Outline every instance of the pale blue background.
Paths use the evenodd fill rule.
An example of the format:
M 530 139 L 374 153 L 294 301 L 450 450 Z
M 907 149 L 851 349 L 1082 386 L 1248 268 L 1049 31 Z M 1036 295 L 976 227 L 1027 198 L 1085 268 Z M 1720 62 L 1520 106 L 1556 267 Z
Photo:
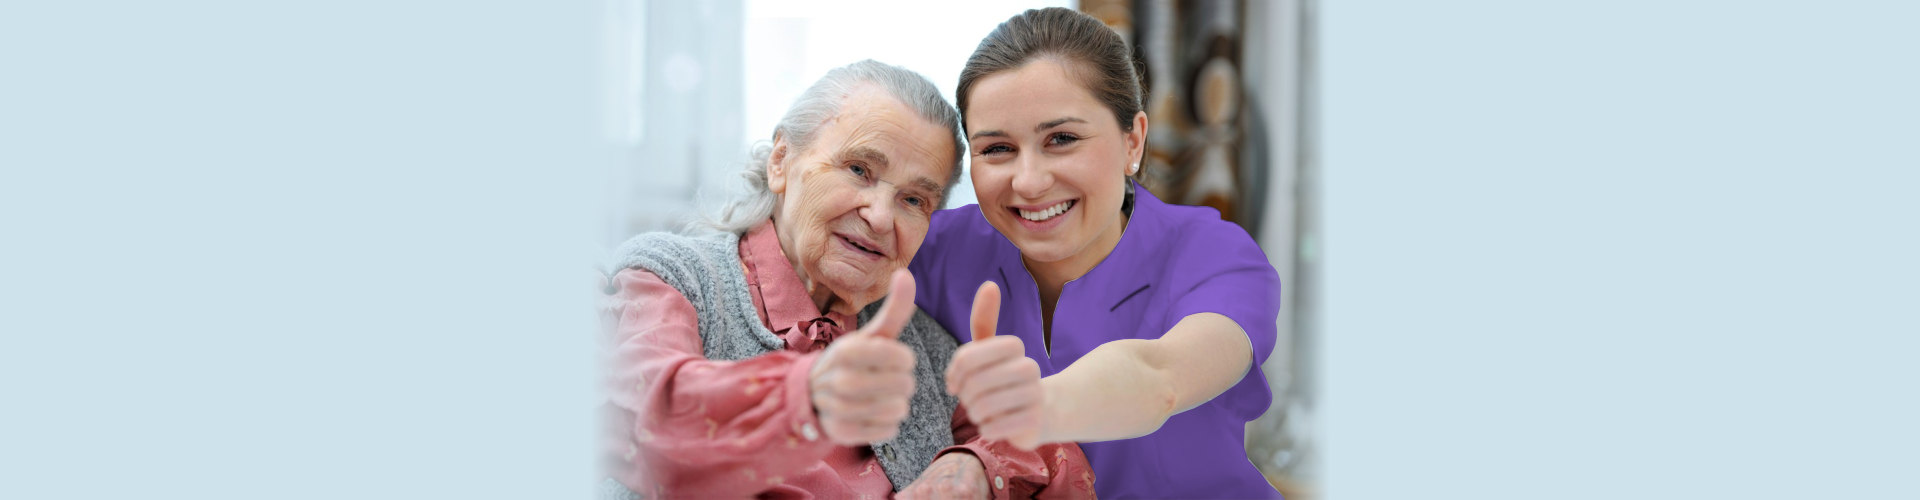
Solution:
M 587 498 L 591 492 L 594 385 L 591 237 L 599 219 L 591 202 L 599 164 L 598 2 L 336 1 L 332 2 L 5 2 L 0 15 L 0 256 L 0 498 Z
M 1467 1 L 1387 2 L 1334 0 L 1322 3 L 1326 295 L 1324 421 L 1329 499 L 1920 498 L 1920 242 L 1920 4 L 1905 2 L 1634 1 L 1618 2 Z
M 0 498 L 583 498 L 592 483 L 593 323 L 589 282 L 607 152 L 601 136 L 599 2 L 381 2 L 270 5 L 248 2 L 9 3 L 0 8 L 0 476 Z M 1919 9 L 1900 2 L 1326 2 L 1321 4 L 1326 286 L 1324 434 L 1328 498 L 1915 498 L 1920 339 L 1920 223 Z

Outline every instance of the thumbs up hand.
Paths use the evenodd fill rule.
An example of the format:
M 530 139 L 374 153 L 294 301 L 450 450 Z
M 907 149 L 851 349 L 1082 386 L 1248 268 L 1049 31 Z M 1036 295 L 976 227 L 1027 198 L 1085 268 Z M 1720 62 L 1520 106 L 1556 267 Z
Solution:
M 910 273 L 902 268 L 893 274 L 889 293 L 879 312 L 857 331 L 841 336 L 832 342 L 810 368 L 809 379 L 811 400 L 826 437 L 838 444 L 853 446 L 891 439 L 897 434 L 901 422 L 908 415 L 909 401 L 914 389 L 914 355 L 910 347 L 897 339 L 914 311 L 915 284 Z
M 947 392 L 957 396 L 984 439 L 1004 439 L 1020 449 L 1031 450 L 1039 445 L 1045 421 L 1043 417 L 1044 395 L 1041 384 L 1041 372 L 1036 362 L 1024 355 L 1024 345 L 1018 337 L 994 337 L 1001 299 L 997 285 L 988 281 L 976 292 L 970 323 L 974 341 L 959 347 L 946 373 Z

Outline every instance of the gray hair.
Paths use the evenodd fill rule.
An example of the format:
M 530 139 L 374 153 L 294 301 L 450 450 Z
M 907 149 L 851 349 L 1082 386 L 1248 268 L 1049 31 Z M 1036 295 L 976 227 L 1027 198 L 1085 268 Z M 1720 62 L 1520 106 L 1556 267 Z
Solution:
M 791 154 L 807 150 L 817 137 L 821 125 L 838 115 L 845 100 L 862 85 L 873 84 L 913 110 L 924 119 L 945 126 L 952 135 L 952 168 L 940 197 L 943 206 L 962 173 L 961 164 L 963 151 L 958 112 L 941 94 L 938 88 L 927 78 L 910 70 L 868 59 L 833 69 L 801 94 L 780 120 L 773 136 L 786 138 Z M 742 175 L 748 188 L 745 194 L 728 202 L 717 216 L 708 216 L 702 225 L 722 231 L 742 233 L 772 217 L 781 197 L 769 190 L 767 170 L 773 147 L 771 141 L 759 141 L 750 152 L 751 161 Z

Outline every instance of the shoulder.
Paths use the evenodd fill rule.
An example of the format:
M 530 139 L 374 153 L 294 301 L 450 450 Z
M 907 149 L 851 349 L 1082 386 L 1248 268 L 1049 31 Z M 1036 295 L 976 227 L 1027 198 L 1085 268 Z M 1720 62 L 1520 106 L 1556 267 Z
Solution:
M 698 307 L 719 296 L 726 296 L 745 282 L 739 267 L 738 250 L 739 234 L 717 233 L 689 235 L 665 232 L 654 232 L 637 235 L 620 245 L 613 256 L 614 266 L 606 272 L 613 274 L 624 270 L 635 269 L 647 271 L 679 291 Z
M 640 296 L 679 295 L 678 291 L 674 289 L 655 273 L 644 269 L 630 268 L 617 271 L 612 277 L 609 288 L 615 295 Z
M 1203 267 L 1214 264 L 1243 263 L 1251 259 L 1268 266 L 1264 252 L 1250 235 L 1239 225 L 1222 219 L 1215 208 L 1174 205 L 1153 201 L 1140 203 L 1132 222 L 1150 234 L 1145 235 L 1159 251 L 1169 258 L 1169 263 L 1177 267 L 1196 265 Z
M 740 234 L 721 232 L 698 234 L 685 234 L 669 232 L 650 232 L 637 235 L 622 243 L 615 252 L 616 257 L 624 264 L 649 257 L 668 257 L 681 256 L 685 258 L 697 258 L 704 257 L 716 250 L 729 250 L 738 246 Z M 637 267 L 632 265 L 622 265 L 621 268 Z
M 690 235 L 666 232 L 653 232 L 637 235 L 621 244 L 613 254 L 615 265 L 608 272 L 616 272 L 623 269 L 644 269 L 660 275 L 670 282 L 692 278 L 706 268 L 737 260 L 740 235 L 732 233 L 717 233 Z

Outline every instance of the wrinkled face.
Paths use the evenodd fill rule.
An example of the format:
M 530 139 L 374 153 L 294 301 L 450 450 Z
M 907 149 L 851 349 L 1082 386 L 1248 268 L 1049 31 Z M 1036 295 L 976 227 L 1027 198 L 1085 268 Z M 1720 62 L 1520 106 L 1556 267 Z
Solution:
M 822 125 L 813 143 L 804 150 L 793 150 L 784 138 L 776 138 L 768 167 L 769 189 L 783 198 L 774 216 L 781 246 L 812 293 L 824 288 L 841 299 L 831 308 L 851 313 L 886 295 L 889 275 L 909 264 L 927 234 L 931 213 L 941 205 L 940 197 L 952 169 L 953 137 L 949 129 L 920 117 L 911 108 L 875 88 L 864 87 L 846 98 L 839 115 Z
M 1142 157 L 1146 128 L 1144 113 L 1136 115 L 1132 132 L 1123 132 L 1113 114 L 1057 62 L 1043 57 L 1016 69 L 984 77 L 973 87 L 965 117 L 970 134 L 971 175 L 984 217 L 1019 248 L 1028 261 L 1054 263 L 1077 257 L 1103 258 L 1118 241 L 1121 231 L 1120 212 L 1128 169 Z

